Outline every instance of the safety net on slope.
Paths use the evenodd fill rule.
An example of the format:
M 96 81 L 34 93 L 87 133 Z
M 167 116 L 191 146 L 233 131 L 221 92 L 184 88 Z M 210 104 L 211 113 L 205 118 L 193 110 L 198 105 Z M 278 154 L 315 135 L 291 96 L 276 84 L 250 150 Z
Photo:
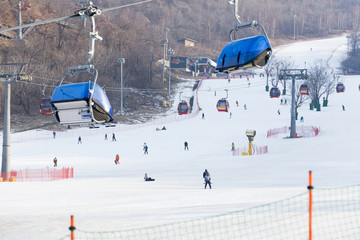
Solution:
M 109 239 L 134 240 L 138 239 L 145 240 L 163 240 L 167 239 L 178 240 L 220 239 L 259 240 L 309 240 L 309 197 L 307 192 L 302 194 L 291 197 L 287 199 L 242 210 L 205 218 L 136 229 L 104 232 L 100 231 L 83 231 L 80 226 L 74 231 L 75 239 Z M 321 188 L 312 190 L 313 194 L 312 217 L 312 240 L 334 240 L 336 239 L 351 240 L 360 239 L 360 184 L 355 186 L 336 188 Z M 63 238 L 61 239 L 70 239 L 70 235 Z

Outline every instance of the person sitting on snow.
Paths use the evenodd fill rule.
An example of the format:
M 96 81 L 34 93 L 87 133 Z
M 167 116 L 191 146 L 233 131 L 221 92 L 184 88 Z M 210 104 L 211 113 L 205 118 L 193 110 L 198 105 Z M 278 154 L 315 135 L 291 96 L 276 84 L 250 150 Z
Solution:
M 153 181 L 156 179 L 152 179 L 151 177 L 148 177 L 147 173 L 145 173 L 144 180 L 147 181 Z

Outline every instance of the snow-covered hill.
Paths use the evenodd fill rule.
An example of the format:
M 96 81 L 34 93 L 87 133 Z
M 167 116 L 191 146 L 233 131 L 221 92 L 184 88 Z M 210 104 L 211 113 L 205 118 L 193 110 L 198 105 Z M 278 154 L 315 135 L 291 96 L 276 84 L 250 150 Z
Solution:
M 265 89 L 265 78 L 256 76 L 248 81 L 244 78 L 232 79 L 230 83 L 226 79 L 203 80 L 198 91 L 198 101 L 201 108 L 200 114 L 192 116 L 177 116 L 176 111 L 164 119 L 153 123 L 134 127 L 125 126 L 95 130 L 84 129 L 60 134 L 54 140 L 51 133 L 35 131 L 16 134 L 11 149 L 11 167 L 16 169 L 52 167 L 52 160 L 56 155 L 59 167 L 73 166 L 75 170 L 75 179 L 50 182 L 21 182 L 0 184 L 0 230 L 2 239 L 57 239 L 68 234 L 69 217 L 72 213 L 76 218 L 76 225 L 83 230 L 104 231 L 140 227 L 204 217 L 241 209 L 285 198 L 306 191 L 309 170 L 313 170 L 315 187 L 345 186 L 360 183 L 358 157 L 360 153 L 358 135 L 360 131 L 360 94 L 359 90 L 360 76 L 340 76 L 346 87 L 346 92 L 330 95 L 329 105 L 320 112 L 310 111 L 308 102 L 299 109 L 299 115 L 304 117 L 304 124 L 297 121 L 298 125 L 313 125 L 321 128 L 319 137 L 291 139 L 281 137 L 276 139 L 266 137 L 267 130 L 290 125 L 290 105 L 280 105 L 280 99 L 271 99 Z M 317 58 L 328 62 L 330 71 L 335 71 L 346 52 L 346 36 L 329 39 L 295 43 L 277 48 L 276 57 L 292 59 L 299 67 L 310 66 Z M 241 149 L 249 143 L 244 133 L 248 129 L 256 130 L 255 145 L 268 145 L 269 154 L 250 156 L 231 156 L 231 142 Z M 215 106 L 219 98 L 226 97 L 225 89 L 229 89 L 230 112 L 218 112 Z M 203 189 L 202 171 L 208 169 L 212 177 L 213 189 Z M 193 82 L 184 83 L 182 98 L 191 97 Z M 104 132 L 110 136 L 114 132 L 118 141 L 104 140 Z M 143 181 L 144 172 L 157 180 L 153 182 Z M 142 148 L 145 141 L 149 147 L 149 154 L 144 156 Z M 120 165 L 114 165 L 115 154 L 120 154 Z M 190 151 L 184 151 L 184 141 L 189 143 Z M 77 144 L 78 135 L 82 135 L 82 144 Z M 167 131 L 155 131 L 165 125 Z M 346 111 L 342 111 L 341 105 L 346 106 Z M 290 95 L 281 97 L 290 100 Z M 201 113 L 205 114 L 205 119 L 201 119 Z M 247 111 L 242 107 L 246 103 Z M 239 108 L 234 102 L 239 101 Z

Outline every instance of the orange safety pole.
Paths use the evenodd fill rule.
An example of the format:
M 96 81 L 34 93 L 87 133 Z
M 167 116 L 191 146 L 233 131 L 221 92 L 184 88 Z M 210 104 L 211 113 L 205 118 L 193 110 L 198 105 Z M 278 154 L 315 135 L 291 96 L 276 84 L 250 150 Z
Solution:
M 75 240 L 75 236 L 74 232 L 76 229 L 74 223 L 74 217 L 75 216 L 71 215 L 71 223 L 69 229 L 71 232 L 71 236 L 70 234 L 71 240 Z
M 309 184 L 308 188 L 309 192 L 309 240 L 312 240 L 312 188 L 313 190 L 312 181 L 312 171 L 309 171 Z

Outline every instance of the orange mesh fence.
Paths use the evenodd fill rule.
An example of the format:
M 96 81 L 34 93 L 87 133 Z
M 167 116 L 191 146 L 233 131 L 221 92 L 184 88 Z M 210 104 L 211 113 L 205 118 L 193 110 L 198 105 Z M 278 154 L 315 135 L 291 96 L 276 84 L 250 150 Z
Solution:
M 47 167 L 49 168 L 39 169 L 34 169 L 16 170 L 12 170 L 9 175 L 10 175 L 10 178 L 15 178 L 17 182 L 20 181 L 50 181 L 61 180 L 71 178 L 75 177 L 74 176 L 74 170 L 72 167 L 62 168 L 57 169 Z M 3 177 L 3 179 L 6 179 L 6 174 L 8 173 L 1 173 L 1 177 Z

